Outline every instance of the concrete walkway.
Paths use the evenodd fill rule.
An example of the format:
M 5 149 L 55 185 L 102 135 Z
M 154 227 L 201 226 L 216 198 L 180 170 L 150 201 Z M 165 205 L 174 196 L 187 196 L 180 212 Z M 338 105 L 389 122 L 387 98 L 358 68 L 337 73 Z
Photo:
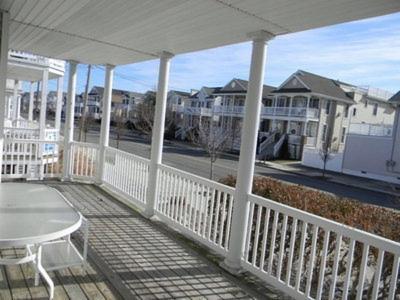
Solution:
M 325 180 L 327 181 L 352 187 L 361 188 L 372 191 L 386 194 L 391 195 L 396 197 L 400 197 L 400 185 L 388 183 L 383 181 L 376 180 L 339 173 L 328 171 L 326 171 Z M 321 179 L 322 175 L 322 170 L 304 166 L 298 161 L 284 160 L 278 160 L 272 161 L 260 162 L 257 164 L 278 170 L 315 178 Z

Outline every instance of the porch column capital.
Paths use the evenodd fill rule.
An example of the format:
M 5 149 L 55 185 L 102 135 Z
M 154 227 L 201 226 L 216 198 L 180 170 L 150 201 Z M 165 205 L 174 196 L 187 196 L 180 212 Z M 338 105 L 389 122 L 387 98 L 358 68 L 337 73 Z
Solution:
M 162 51 L 157 53 L 160 58 L 163 59 L 172 59 L 175 55 L 173 53 L 166 51 Z
M 275 35 L 269 32 L 264 30 L 260 30 L 260 31 L 251 32 L 247 34 L 247 37 L 251 39 L 254 42 L 267 42 L 271 40 L 275 37 Z

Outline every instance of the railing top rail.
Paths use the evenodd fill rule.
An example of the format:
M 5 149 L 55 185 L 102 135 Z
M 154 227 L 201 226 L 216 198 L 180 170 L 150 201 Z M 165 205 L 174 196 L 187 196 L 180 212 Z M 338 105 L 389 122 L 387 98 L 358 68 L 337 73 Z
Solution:
M 400 255 L 400 243 L 395 241 L 390 240 L 374 234 L 343 224 L 309 213 L 269 199 L 256 195 L 251 194 L 248 198 L 249 201 L 259 205 L 267 207 L 306 222 L 309 223 L 314 224 L 322 228 L 330 230 L 341 234 L 342 236 L 350 238 L 384 250 L 395 254 Z
M 84 147 L 90 147 L 95 148 L 97 149 L 101 147 L 97 144 L 92 143 L 84 142 L 73 141 L 71 144 Z
M 41 144 L 39 143 L 48 144 L 60 144 L 61 146 L 62 142 L 60 141 L 45 140 L 33 139 L 26 139 L 8 138 L 4 138 L 4 143 L 13 143 L 11 142 L 19 143 L 36 144 Z
M 212 180 L 207 179 L 203 177 L 198 176 L 172 167 L 162 164 L 160 166 L 159 164 L 159 169 L 165 171 L 170 172 L 176 175 L 185 177 L 190 180 L 193 181 L 206 185 L 211 186 L 219 190 L 221 190 L 227 193 L 234 194 L 235 190 L 235 189 L 231 187 Z
M 132 158 L 140 161 L 144 163 L 149 164 L 150 162 L 150 160 L 140 156 L 131 153 L 125 152 L 127 151 L 122 151 L 122 150 L 111 147 L 106 147 L 106 151 L 116 152 L 117 153 L 126 156 L 132 157 Z

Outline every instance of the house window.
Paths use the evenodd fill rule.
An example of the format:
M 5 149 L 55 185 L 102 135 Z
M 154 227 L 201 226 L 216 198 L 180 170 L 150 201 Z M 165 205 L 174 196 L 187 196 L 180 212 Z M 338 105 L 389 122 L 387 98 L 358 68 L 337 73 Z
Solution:
M 327 129 L 327 125 L 325 124 L 323 125 L 322 134 L 322 141 L 326 141 Z
M 346 105 L 345 107 L 344 114 L 345 118 L 348 118 L 349 112 L 349 105 Z
M 368 104 L 368 100 L 365 100 L 364 107 L 367 108 Z
M 357 109 L 355 108 L 354 107 L 352 115 L 355 116 L 356 116 L 357 112 Z
M 378 104 L 375 103 L 373 107 L 373 116 L 377 116 L 378 110 Z
M 310 108 L 314 108 L 318 109 L 319 107 L 319 99 L 317 98 L 311 98 L 310 101 L 309 106 Z
M 341 143 L 344 143 L 345 141 L 346 131 L 346 127 L 342 127 L 341 139 Z
M 331 102 L 328 100 L 326 103 L 326 109 L 325 107 L 326 111 L 326 115 L 329 115 L 330 114 Z

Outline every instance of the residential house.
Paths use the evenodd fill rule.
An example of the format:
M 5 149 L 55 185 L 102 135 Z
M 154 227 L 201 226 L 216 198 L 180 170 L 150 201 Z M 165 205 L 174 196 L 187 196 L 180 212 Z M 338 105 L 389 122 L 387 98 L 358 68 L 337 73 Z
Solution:
M 388 103 L 392 104 L 396 111 L 392 128 L 388 126 L 384 127 L 374 124 L 365 124 L 360 128 L 356 128 L 347 135 L 346 146 L 343 155 L 342 172 L 348 174 L 386 181 L 388 182 L 400 184 L 400 91 L 390 98 Z

